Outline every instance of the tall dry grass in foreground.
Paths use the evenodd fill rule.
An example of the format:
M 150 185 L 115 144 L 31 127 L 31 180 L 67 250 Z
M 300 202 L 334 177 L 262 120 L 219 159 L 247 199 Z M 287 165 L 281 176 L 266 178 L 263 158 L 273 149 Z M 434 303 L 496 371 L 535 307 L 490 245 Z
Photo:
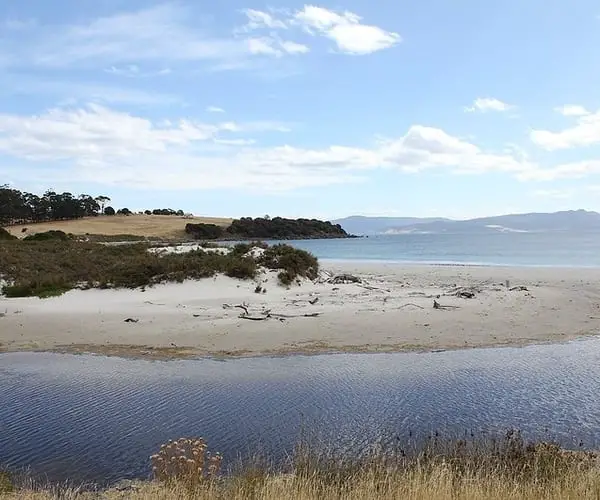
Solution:
M 521 500 L 583 500 L 600 498 L 600 476 L 598 471 L 573 472 L 568 475 L 548 483 L 509 481 L 500 476 L 486 475 L 466 475 L 456 480 L 450 466 L 439 465 L 430 470 L 416 470 L 410 473 L 402 473 L 375 471 L 350 479 L 343 488 L 323 482 L 322 478 L 299 478 L 291 476 L 266 476 L 258 480 L 250 478 L 240 478 L 224 485 L 217 484 L 201 489 L 191 490 L 184 485 L 168 485 L 157 483 L 142 484 L 136 491 L 121 491 L 111 490 L 101 493 L 88 493 L 78 494 L 72 491 L 41 492 L 23 491 L 0 497 L 5 499 L 40 500 L 61 499 L 66 500 L 102 498 L 108 500 L 118 499 L 147 500 L 193 499 L 202 500 L 321 500 L 325 499 L 354 500 Z
M 203 455 L 207 448 L 202 440 L 180 440 L 165 446 L 152 459 L 156 465 L 166 459 L 174 464 L 170 468 L 159 466 L 155 472 L 158 479 L 154 482 L 137 483 L 123 491 L 114 490 L 81 493 L 71 490 L 39 491 L 23 490 L 5 495 L 6 499 L 42 500 L 60 498 L 65 500 L 90 498 L 146 500 L 153 499 L 240 500 L 401 500 L 518 500 L 573 500 L 600 499 L 600 465 L 596 454 L 581 452 L 569 452 L 549 443 L 527 444 L 518 433 L 508 433 L 502 440 L 481 442 L 431 440 L 421 453 L 408 457 L 402 449 L 379 451 L 359 459 L 342 458 L 300 449 L 287 472 L 275 472 L 266 467 L 250 466 L 220 478 L 216 473 L 220 462 L 216 455 Z M 194 464 L 204 464 L 195 469 Z

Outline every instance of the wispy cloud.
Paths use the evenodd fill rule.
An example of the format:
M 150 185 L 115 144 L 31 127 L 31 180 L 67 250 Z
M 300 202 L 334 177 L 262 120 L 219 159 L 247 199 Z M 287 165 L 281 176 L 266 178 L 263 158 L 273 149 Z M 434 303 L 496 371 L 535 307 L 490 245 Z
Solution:
M 479 112 L 483 113 L 490 112 L 504 112 L 515 108 L 515 106 L 510 105 L 500 100 L 495 98 L 476 98 L 472 105 L 464 108 L 466 112 Z
M 172 72 L 170 68 L 164 68 L 159 70 L 153 71 L 143 71 L 139 66 L 135 65 L 129 65 L 121 67 L 112 66 L 106 69 L 105 68 L 105 72 L 116 76 L 120 76 L 132 78 L 143 78 L 168 75 Z
M 215 106 L 208 106 L 206 110 L 210 113 L 225 113 L 225 111 L 223 108 Z
M 73 181 L 120 184 L 135 188 L 164 189 L 203 189 L 230 187 L 275 190 L 293 190 L 298 188 L 359 181 L 367 170 L 384 168 L 412 174 L 433 169 L 442 169 L 454 174 L 481 174 L 499 171 L 518 178 L 540 179 L 539 166 L 507 154 L 495 154 L 437 128 L 414 125 L 403 136 L 379 141 L 370 148 L 335 145 L 319 148 L 309 148 L 286 145 L 256 148 L 253 138 L 242 135 L 290 131 L 289 125 L 273 121 L 203 123 L 189 120 L 157 123 L 142 117 L 92 104 L 83 108 L 52 109 L 38 116 L 0 115 L 0 152 L 28 162 L 28 174 L 40 182 L 65 176 Z M 224 146 L 226 150 L 217 154 L 214 146 Z M 13 172 L 0 166 L 0 171 L 7 176 Z
M 310 34 L 324 36 L 334 41 L 339 51 L 347 54 L 360 55 L 368 54 L 393 47 L 402 41 L 401 35 L 376 26 L 362 23 L 362 17 L 349 11 L 337 12 L 321 7 L 306 4 L 303 9 L 295 13 L 294 21 Z
M 317 36 L 328 38 L 334 42 L 338 51 L 342 53 L 354 55 L 364 55 L 393 47 L 403 40 L 400 35 L 377 26 L 363 23 L 360 15 L 348 11 L 338 12 L 314 5 L 305 5 L 302 9 L 292 13 L 286 11 L 272 12 L 261 11 L 250 9 L 243 11 L 248 18 L 248 23 L 239 30 L 245 33 L 261 30 L 268 33 L 271 38 L 276 30 L 288 30 L 298 28 L 312 37 Z M 292 41 L 284 41 L 281 46 L 291 48 L 287 53 L 307 53 L 309 46 Z
M 590 114 L 583 106 L 577 105 L 566 105 L 559 107 L 555 108 L 555 111 L 565 116 L 584 116 Z
M 588 112 L 584 108 L 577 106 L 567 107 L 568 116 L 573 116 L 577 117 L 575 125 L 556 132 L 540 129 L 533 129 L 529 135 L 533 143 L 549 151 L 581 147 L 585 147 L 600 144 L 600 111 L 593 113 Z
M 252 37 L 236 37 L 226 34 L 220 36 L 195 24 L 193 12 L 188 8 L 176 3 L 167 3 L 136 11 L 119 13 L 91 20 L 85 23 L 65 25 L 43 26 L 33 30 L 9 47 L 11 63 L 16 66 L 32 64 L 44 67 L 58 68 L 74 65 L 93 65 L 104 64 L 115 73 L 135 75 L 137 65 L 142 62 L 152 62 L 156 64 L 196 61 L 231 61 L 242 60 L 250 56 L 276 56 L 274 51 L 256 49 L 257 44 Z M 285 52 L 280 46 L 275 49 Z

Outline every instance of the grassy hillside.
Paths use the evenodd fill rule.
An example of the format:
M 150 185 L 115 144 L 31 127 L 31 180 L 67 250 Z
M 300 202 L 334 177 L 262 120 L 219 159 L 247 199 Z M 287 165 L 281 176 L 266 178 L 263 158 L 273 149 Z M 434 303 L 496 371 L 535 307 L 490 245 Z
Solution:
M 203 217 L 186 218 L 177 216 L 134 215 L 128 216 L 106 216 L 90 217 L 72 220 L 37 223 L 11 226 L 6 228 L 11 234 L 19 237 L 54 230 L 58 230 L 78 235 L 92 234 L 114 236 L 123 234 L 161 238 L 185 238 L 185 225 L 191 223 L 206 223 L 226 227 L 231 224 L 232 219 L 223 218 Z M 27 232 L 23 232 L 23 228 L 27 228 Z

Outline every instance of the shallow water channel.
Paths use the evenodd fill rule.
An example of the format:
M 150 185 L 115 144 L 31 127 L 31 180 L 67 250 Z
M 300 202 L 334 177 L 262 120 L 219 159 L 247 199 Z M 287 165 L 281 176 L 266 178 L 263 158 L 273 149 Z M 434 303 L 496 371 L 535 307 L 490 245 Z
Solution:
M 0 354 L 0 463 L 18 468 L 30 467 L 32 473 L 56 481 L 64 480 L 110 482 L 123 478 L 148 477 L 150 455 L 166 440 L 186 436 L 205 436 L 211 450 L 223 452 L 226 464 L 239 457 L 261 453 L 280 460 L 302 439 L 333 444 L 341 450 L 360 449 L 379 440 L 415 441 L 436 430 L 447 435 L 499 432 L 512 428 L 521 429 L 527 437 L 555 440 L 568 447 L 600 448 L 600 339 L 595 338 L 566 344 L 432 353 L 350 354 L 237 359 L 224 361 L 206 359 L 162 362 L 100 357 L 34 353 Z

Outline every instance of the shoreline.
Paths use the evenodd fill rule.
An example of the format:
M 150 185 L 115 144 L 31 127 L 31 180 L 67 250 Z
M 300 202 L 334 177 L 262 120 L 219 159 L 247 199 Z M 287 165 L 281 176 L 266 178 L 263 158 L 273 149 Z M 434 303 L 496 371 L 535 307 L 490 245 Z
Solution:
M 225 359 L 245 357 L 306 355 L 336 353 L 430 352 L 473 348 L 518 347 L 537 344 L 558 343 L 600 334 L 600 269 L 518 267 L 409 265 L 397 263 L 345 262 L 324 260 L 321 266 L 332 271 L 315 282 L 306 281 L 287 289 L 276 284 L 276 277 L 266 272 L 258 280 L 268 292 L 255 294 L 257 281 L 241 281 L 222 276 L 177 284 L 165 284 L 138 290 L 74 290 L 55 298 L 0 299 L 0 352 L 57 352 L 77 354 L 86 353 L 144 359 L 187 359 L 204 358 Z M 345 273 L 360 277 L 361 283 L 332 283 L 330 278 Z
M 392 354 L 430 354 L 460 351 L 490 349 L 520 349 L 529 347 L 551 345 L 563 345 L 575 342 L 581 342 L 600 339 L 600 332 L 569 337 L 559 340 L 538 340 L 526 343 L 495 343 L 470 346 L 452 346 L 445 348 L 441 346 L 436 348 L 413 345 L 414 346 L 380 346 L 376 349 L 366 349 L 362 346 L 340 346 L 336 348 L 329 346 L 318 346 L 312 349 L 251 352 L 202 352 L 187 348 L 175 349 L 136 345 L 114 345 L 109 347 L 98 344 L 58 346 L 42 350 L 22 348 L 15 350 L 0 350 L 0 357 L 4 354 L 29 353 L 34 354 L 57 354 L 61 355 L 113 357 L 132 360 L 165 361 L 194 360 L 210 360 L 217 361 L 265 358 L 277 358 L 317 356 L 346 355 L 358 354 L 365 355 Z
M 425 267 L 488 268 L 523 269 L 546 269 L 569 270 L 573 269 L 580 270 L 596 269 L 600 271 L 600 265 L 550 265 L 540 264 L 536 265 L 530 264 L 514 264 L 471 262 L 445 261 L 411 261 L 375 259 L 332 259 L 319 257 L 319 263 L 332 266 L 357 265 L 386 265 L 410 267 Z

